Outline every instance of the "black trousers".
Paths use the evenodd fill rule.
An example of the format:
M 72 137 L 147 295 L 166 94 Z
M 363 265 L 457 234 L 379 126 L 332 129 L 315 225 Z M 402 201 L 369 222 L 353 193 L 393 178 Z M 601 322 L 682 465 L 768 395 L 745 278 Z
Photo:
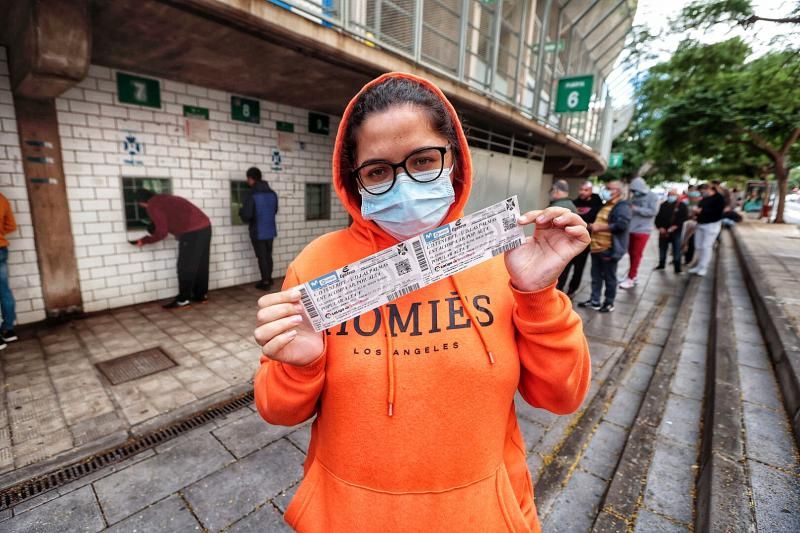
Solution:
M 695 245 L 694 234 L 689 237 L 687 244 L 687 249 L 684 256 L 684 261 L 687 265 L 693 261 L 695 252 Z
M 666 261 L 668 250 L 671 246 L 672 250 L 673 263 L 676 273 L 681 271 L 681 231 L 675 231 L 666 235 L 659 235 L 659 266 L 663 268 L 666 264 Z
M 190 299 L 201 300 L 205 298 L 208 293 L 211 226 L 181 235 L 179 239 L 179 250 L 177 267 L 179 282 L 179 300 L 186 300 Z
M 273 266 L 272 253 L 273 239 L 261 240 L 251 239 L 252 244 L 257 258 L 262 282 L 271 282 Z
M 569 277 L 570 270 L 574 268 L 572 278 L 566 293 L 571 294 L 577 291 L 582 280 L 584 270 L 590 251 L 590 246 L 587 246 L 583 251 L 572 259 L 564 269 L 557 282 L 557 289 L 563 291 Z
M 618 259 L 612 259 L 603 255 L 603 252 L 591 254 L 591 283 L 592 285 L 591 298 L 592 303 L 601 303 L 602 292 L 605 285 L 605 295 L 604 304 L 613 305 L 615 298 L 617 287 L 617 271 Z

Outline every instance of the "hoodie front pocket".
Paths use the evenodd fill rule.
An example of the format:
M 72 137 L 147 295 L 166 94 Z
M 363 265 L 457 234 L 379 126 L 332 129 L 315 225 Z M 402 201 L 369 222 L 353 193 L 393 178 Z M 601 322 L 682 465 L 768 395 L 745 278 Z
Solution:
M 504 464 L 498 468 L 496 479 L 496 486 L 498 502 L 509 530 L 514 533 L 529 533 L 532 531 L 531 526 L 527 522 L 518 502 L 507 472 Z
M 295 529 L 298 530 L 298 525 L 303 515 L 313 498 L 320 480 L 320 464 L 315 459 L 312 463 L 300 484 L 296 493 L 286 510 L 284 516 L 285 521 Z

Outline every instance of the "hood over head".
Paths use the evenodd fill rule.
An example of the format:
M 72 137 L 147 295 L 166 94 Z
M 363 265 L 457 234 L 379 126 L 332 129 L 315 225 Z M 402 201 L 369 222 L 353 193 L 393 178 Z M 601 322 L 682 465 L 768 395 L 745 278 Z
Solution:
M 361 213 L 361 200 L 354 177 L 352 176 L 353 164 L 348 148 L 348 139 L 351 135 L 351 126 L 352 116 L 356 107 L 363 95 L 372 89 L 391 80 L 403 80 L 420 85 L 443 103 L 445 109 L 451 119 L 456 139 L 451 141 L 453 152 L 454 169 L 452 175 L 455 200 L 441 224 L 448 223 L 462 216 L 464 207 L 468 200 L 472 182 L 472 165 L 466 137 L 455 109 L 440 89 L 426 79 L 408 73 L 393 72 L 382 75 L 365 85 L 346 107 L 338 128 L 333 155 L 333 186 L 340 200 L 353 220 L 352 229 L 365 236 L 380 248 L 396 243 L 396 239 L 372 221 L 365 220 Z M 397 105 L 408 105 L 408 102 L 398 101 Z
M 630 186 L 630 190 L 634 192 L 648 193 L 650 190 L 645 181 L 642 177 L 636 177 L 631 181 Z

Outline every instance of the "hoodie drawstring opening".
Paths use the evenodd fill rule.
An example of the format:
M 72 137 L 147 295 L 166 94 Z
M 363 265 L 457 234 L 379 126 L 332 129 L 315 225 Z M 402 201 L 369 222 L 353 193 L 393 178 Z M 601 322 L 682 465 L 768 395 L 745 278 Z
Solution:
M 463 307 L 475 329 L 480 339 L 488 358 L 490 364 L 495 364 L 495 359 L 493 354 L 484 335 L 482 328 L 476 318 L 468 303 L 467 299 L 462 293 L 455 275 L 450 277 L 450 278 Z
M 381 306 L 379 310 L 383 326 L 384 334 L 386 338 L 387 358 L 386 358 L 388 382 L 387 401 L 387 413 L 389 417 L 393 416 L 395 396 L 395 363 L 393 353 L 393 341 L 391 335 L 386 306 Z M 368 232 L 372 248 L 373 253 L 380 251 L 372 231 Z

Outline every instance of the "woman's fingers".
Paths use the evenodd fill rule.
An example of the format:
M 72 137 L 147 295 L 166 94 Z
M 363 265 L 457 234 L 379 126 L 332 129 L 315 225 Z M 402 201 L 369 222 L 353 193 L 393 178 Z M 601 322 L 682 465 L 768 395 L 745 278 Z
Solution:
M 256 317 L 258 326 L 263 325 L 288 316 L 303 313 L 303 306 L 298 302 L 290 302 L 272 305 L 259 309 Z
M 583 219 L 578 215 L 574 213 L 568 211 L 552 219 L 553 226 L 558 227 L 577 226 L 586 227 L 587 225 Z
M 275 353 L 265 351 L 266 345 L 276 337 L 300 325 L 304 317 L 300 314 L 295 314 L 281 319 L 275 320 L 260 326 L 254 331 L 254 336 L 258 344 L 264 347 L 262 350 L 265 354 Z
M 532 223 L 543 211 L 541 210 L 532 210 L 534 211 L 529 211 L 519 216 L 517 220 L 520 225 L 524 225 Z
M 262 353 L 269 358 L 279 360 L 276 356 L 282 349 L 296 338 L 297 334 L 296 330 L 292 329 L 274 337 L 262 347 Z
M 274 293 L 267 294 L 258 299 L 258 304 L 259 308 L 263 308 L 283 303 L 298 302 L 300 301 L 300 290 L 293 288 L 288 290 Z

